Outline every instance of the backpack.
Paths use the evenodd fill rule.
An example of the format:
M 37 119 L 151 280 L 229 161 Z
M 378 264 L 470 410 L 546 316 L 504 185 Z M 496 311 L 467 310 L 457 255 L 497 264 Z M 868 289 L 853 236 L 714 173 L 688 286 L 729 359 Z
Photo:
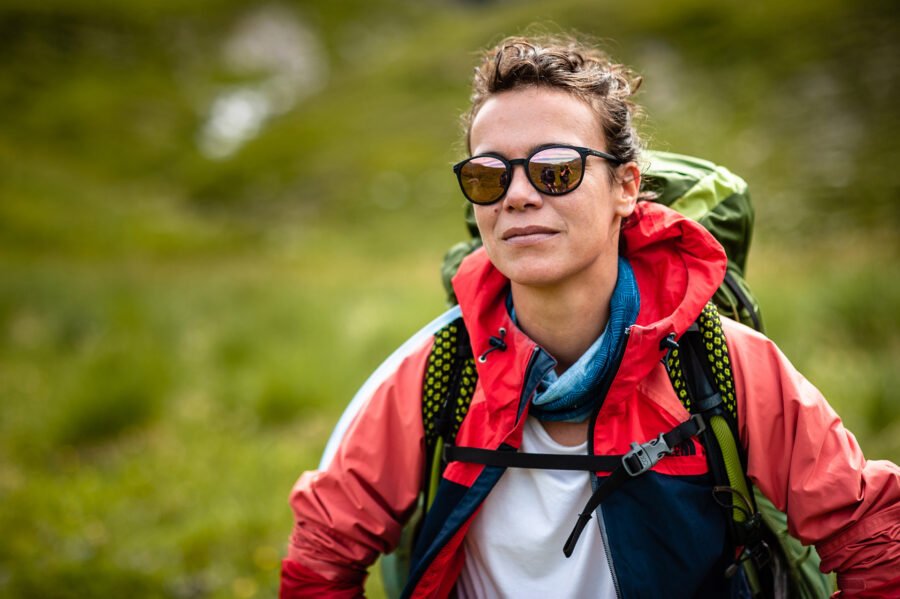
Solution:
M 758 304 L 744 279 L 754 216 L 746 183 L 726 169 L 705 160 L 664 152 L 650 152 L 650 167 L 643 175 L 641 198 L 662 203 L 703 224 L 722 244 L 729 259 L 724 281 L 697 321 L 679 340 L 669 337 L 665 365 L 673 388 L 692 418 L 684 424 L 641 446 L 635 443 L 627 456 L 614 456 L 617 461 L 630 460 L 631 468 L 649 469 L 654 464 L 647 461 L 667 434 L 672 448 L 685 436 L 697 435 L 706 450 L 717 502 L 728 512 L 729 532 L 733 544 L 743 550 L 725 575 L 732 576 L 742 567 L 755 597 L 828 597 L 835 589 L 834 577 L 820 573 L 818 553 L 788 534 L 786 516 L 752 485 L 746 475 L 746 458 L 737 436 L 737 414 L 733 378 L 719 315 L 723 314 L 761 331 L 763 326 Z M 437 331 L 427 364 L 422 393 L 426 459 L 418 509 L 404 530 L 397 550 L 381 558 L 381 573 L 388 596 L 398 596 L 404 586 L 418 529 L 433 499 L 444 467 L 455 458 L 478 462 L 494 452 L 451 447 L 466 413 L 478 378 L 465 324 L 460 317 Z M 450 281 L 464 257 L 481 245 L 470 205 L 466 220 L 472 238 L 449 249 L 442 268 L 442 278 L 451 304 L 456 304 Z M 580 519 L 564 550 L 569 554 L 588 518 Z M 629 477 L 614 472 L 605 493 L 611 493 Z M 589 504 L 586 514 L 592 513 L 606 495 L 595 493 L 596 505 Z M 652 456 L 656 461 L 665 455 L 661 452 Z

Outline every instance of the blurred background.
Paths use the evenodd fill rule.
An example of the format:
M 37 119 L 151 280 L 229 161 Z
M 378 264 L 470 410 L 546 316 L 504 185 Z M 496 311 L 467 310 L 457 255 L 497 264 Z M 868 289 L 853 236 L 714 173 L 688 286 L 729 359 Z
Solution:
M 449 166 L 464 156 L 457 116 L 465 109 L 475 50 L 535 23 L 604 38 L 611 53 L 646 76 L 640 97 L 649 115 L 641 127 L 651 147 L 693 154 L 724 164 L 749 181 L 758 213 L 747 278 L 760 297 L 768 333 L 838 409 L 870 458 L 900 459 L 900 20 L 895 2 L 857 0 L 618 2 L 590 0 L 530 2 L 458 0 L 236 1 L 4 0 L 0 6 L 0 530 L 0 597 L 273 597 L 292 519 L 286 497 L 299 472 L 315 466 L 329 432 L 354 391 L 395 346 L 445 308 L 438 267 L 446 248 L 465 237 L 463 203 Z

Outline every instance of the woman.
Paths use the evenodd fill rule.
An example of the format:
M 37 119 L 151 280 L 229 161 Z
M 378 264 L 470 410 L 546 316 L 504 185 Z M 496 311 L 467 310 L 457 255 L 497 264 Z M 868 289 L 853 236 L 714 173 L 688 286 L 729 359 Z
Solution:
M 484 249 L 465 259 L 453 284 L 478 363 L 478 385 L 457 437 L 457 445 L 533 453 L 614 455 L 626 453 L 634 440 L 643 441 L 690 422 L 661 365 L 667 336 L 681 337 L 722 282 L 727 261 L 722 248 L 702 227 L 655 203 L 638 202 L 640 141 L 632 123 L 635 108 L 630 99 L 640 80 L 597 50 L 572 40 L 510 38 L 486 52 L 475 74 L 473 103 L 466 120 L 470 158 L 455 167 L 463 193 L 472 202 Z M 520 469 L 451 461 L 423 527 L 406 593 L 413 596 L 522 597 L 738 596 L 748 588 L 744 577 L 723 574 L 734 558 L 722 514 L 712 496 L 704 448 L 690 437 L 685 450 L 666 458 L 606 499 L 568 557 L 562 553 L 576 516 L 607 473 Z M 787 511 L 792 532 L 818 549 L 824 570 L 836 570 L 844 594 L 900 595 L 900 469 L 890 463 L 865 461 L 854 439 L 818 392 L 798 374 L 770 341 L 740 324 L 723 321 L 734 368 L 741 441 L 748 453 L 748 476 L 775 504 Z M 422 484 L 422 380 L 432 343 L 426 340 L 405 353 L 380 384 L 367 395 L 331 459 L 318 471 L 303 474 L 291 495 L 297 521 L 282 575 L 282 597 L 359 595 L 368 565 L 395 546 Z M 566 181 L 544 175 L 547 164 L 567 174 Z

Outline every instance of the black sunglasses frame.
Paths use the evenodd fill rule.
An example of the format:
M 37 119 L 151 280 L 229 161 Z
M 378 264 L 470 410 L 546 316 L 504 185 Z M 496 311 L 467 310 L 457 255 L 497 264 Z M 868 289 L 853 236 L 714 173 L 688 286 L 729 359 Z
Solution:
M 586 156 L 596 156 L 618 166 L 625 162 L 610 154 L 589 148 L 562 144 L 546 144 L 536 148 L 525 158 L 508 159 L 500 154 L 490 152 L 470 157 L 456 164 L 452 168 L 457 177 L 460 188 L 465 198 L 473 204 L 485 206 L 494 204 L 500 201 L 505 197 L 512 179 L 512 168 L 517 165 L 522 165 L 525 170 L 527 179 L 538 192 L 546 195 L 559 196 L 575 191 L 580 185 L 583 180 L 586 167 Z M 552 148 L 561 148 L 575 150 L 581 158 L 581 175 L 578 181 L 569 188 L 558 192 L 554 192 L 539 188 L 537 183 L 532 179 L 529 173 L 528 165 L 533 157 L 543 151 Z M 462 169 L 469 162 L 475 159 L 486 157 L 495 158 L 505 165 L 507 175 L 506 182 L 502 189 L 502 193 L 495 199 L 488 202 L 475 201 L 467 194 L 462 181 Z

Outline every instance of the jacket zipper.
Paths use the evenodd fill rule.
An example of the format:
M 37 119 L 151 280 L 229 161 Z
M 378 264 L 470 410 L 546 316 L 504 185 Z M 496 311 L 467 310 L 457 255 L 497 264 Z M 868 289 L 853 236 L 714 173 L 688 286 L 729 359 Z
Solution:
M 627 344 L 631 334 L 632 326 L 625 329 L 625 338 L 616 354 L 610 374 L 606 378 L 600 393 L 601 399 L 592 412 L 589 423 L 587 443 L 588 443 L 588 455 L 594 455 L 594 434 L 597 418 L 613 381 L 617 374 L 622 362 Z M 617 599 L 621 599 L 622 595 L 613 564 L 613 559 L 603 516 L 603 506 L 598 507 L 598 524 L 607 560 Z M 595 472 L 591 472 L 592 489 L 595 489 L 598 478 Z

